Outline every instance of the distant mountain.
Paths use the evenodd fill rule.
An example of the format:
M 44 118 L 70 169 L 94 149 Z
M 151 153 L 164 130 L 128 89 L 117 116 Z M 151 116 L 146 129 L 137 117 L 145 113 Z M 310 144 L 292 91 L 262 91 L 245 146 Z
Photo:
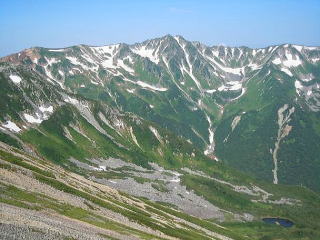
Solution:
M 59 49 L 33 48 L 0 59 L 0 112 L 1 170 L 5 174 L 0 183 L 6 191 L 1 202 L 17 206 L 16 201 L 30 201 L 18 198 L 10 186 L 28 191 L 22 183 L 13 181 L 10 176 L 37 178 L 44 172 L 26 166 L 24 162 L 53 173 L 59 183 L 40 178 L 47 184 L 59 190 L 62 184 L 70 184 L 77 189 L 82 189 L 91 194 L 92 190 L 82 185 L 74 186 L 74 174 L 95 183 L 98 190 L 104 185 L 122 192 L 129 196 L 114 204 L 128 208 L 139 205 L 139 209 L 134 208 L 132 212 L 140 212 L 147 203 L 146 211 L 158 220 L 154 224 L 150 218 L 137 220 L 137 216 L 117 209 L 111 210 L 142 225 L 133 227 L 152 226 L 151 235 L 160 239 L 158 230 L 163 234 L 163 238 L 201 239 L 201 236 L 223 239 L 262 239 L 271 235 L 280 239 L 288 234 L 282 229 L 269 228 L 259 221 L 262 217 L 272 215 L 291 218 L 297 225 L 288 236 L 298 239 L 294 231 L 301 231 L 308 240 L 313 236 L 319 236 L 319 195 L 303 187 L 308 187 L 316 191 L 320 191 L 320 47 L 310 47 L 287 44 L 259 49 L 252 49 L 245 47 L 206 46 L 198 42 L 190 42 L 179 36 L 166 36 L 131 45 L 120 44 L 98 47 L 82 45 Z M 156 201 L 156 208 L 175 215 L 175 222 L 180 216 L 195 230 L 181 234 L 170 231 L 167 225 L 173 221 L 165 216 L 163 221 L 161 210 L 155 215 L 153 208 Z M 93 209 L 89 207 L 97 202 L 87 194 L 83 201 L 89 204 L 88 219 L 92 219 Z M 207 226 L 202 219 L 221 224 L 217 227 Z M 65 209 L 60 206 L 54 210 L 65 216 Z M 80 192 L 68 189 L 75 199 Z M 130 233 L 132 224 L 126 224 L 125 231 Z M 249 225 L 262 229 L 246 231 Z M 143 234 L 135 232 L 137 238 L 145 238 Z M 131 203 L 132 198 L 138 198 L 140 203 Z M 39 189 L 32 189 L 38 194 L 42 194 Z

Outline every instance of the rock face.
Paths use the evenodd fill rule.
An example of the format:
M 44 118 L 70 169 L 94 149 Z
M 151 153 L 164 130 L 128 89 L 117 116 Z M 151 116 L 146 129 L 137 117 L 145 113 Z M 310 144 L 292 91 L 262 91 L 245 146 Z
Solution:
M 68 101 L 67 94 L 73 94 L 111 105 L 118 110 L 133 113 L 145 120 L 151 121 L 185 139 L 214 159 L 218 159 L 244 171 L 274 182 L 275 154 L 277 159 L 277 182 L 283 183 L 302 184 L 317 190 L 320 182 L 319 175 L 319 121 L 320 94 L 319 83 L 320 48 L 286 44 L 258 49 L 242 47 L 207 46 L 197 42 L 188 42 L 182 36 L 166 36 L 131 45 L 119 44 L 97 47 L 82 45 L 60 49 L 32 48 L 1 59 L 1 79 L 7 90 L 0 97 L 9 104 L 3 105 L 1 114 L 2 128 L 13 133 L 20 132 L 8 127 L 12 117 L 24 121 L 26 126 L 38 124 L 49 117 L 52 112 L 40 112 L 41 105 L 54 106 Z M 291 117 L 291 130 L 275 151 L 274 146 L 278 140 L 278 109 L 285 104 L 296 110 Z M 18 92 L 23 100 L 10 97 Z M 78 108 L 87 118 L 86 108 L 80 109 L 81 102 Z M 12 76 L 22 79 L 14 82 Z

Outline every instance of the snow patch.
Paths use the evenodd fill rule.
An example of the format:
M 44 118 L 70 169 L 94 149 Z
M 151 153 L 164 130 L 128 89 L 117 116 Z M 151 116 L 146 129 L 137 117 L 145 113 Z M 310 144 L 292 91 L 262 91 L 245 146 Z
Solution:
M 135 83 L 142 87 L 148 89 L 156 91 L 161 91 L 161 92 L 169 90 L 166 88 L 160 87 L 156 87 L 141 81 L 138 81 Z
M 253 70 L 257 70 L 262 68 L 262 67 L 256 64 L 252 63 L 251 63 L 247 66 L 249 67 Z
M 24 113 L 24 117 L 29 123 L 33 124 L 36 123 L 34 124 L 39 124 L 45 119 L 40 118 L 39 116 L 35 117 L 26 113 Z
M 296 67 L 302 64 L 302 62 L 299 57 L 300 56 L 294 55 L 293 56 L 290 52 L 286 51 L 285 56 L 286 56 L 286 60 L 280 61 L 282 60 L 278 57 L 271 62 L 277 65 L 278 65 L 282 63 L 285 67 L 289 68 L 294 67 Z
M 44 106 L 40 106 L 39 109 L 40 111 L 44 113 L 44 112 L 48 112 L 52 113 L 53 111 L 53 106 L 46 107 Z
M 115 66 L 114 61 L 112 57 L 111 57 L 107 59 L 106 59 L 102 62 L 102 66 L 105 68 L 111 68 L 115 69 L 116 68 L 116 64 Z
M 2 127 L 9 129 L 9 130 L 17 133 L 21 131 L 21 130 L 15 123 L 11 121 L 8 121 L 4 124 L 2 124 Z
M 298 89 L 302 89 L 303 87 L 301 83 L 297 80 L 295 82 L 295 87 Z
M 102 171 L 106 171 L 106 166 L 99 166 L 99 169 Z
M 10 75 L 9 77 L 15 84 L 19 84 L 22 80 L 20 76 L 14 75 Z
M 272 63 L 278 65 L 282 63 L 280 62 L 282 62 L 280 58 L 277 58 L 273 60 Z
M 223 66 L 220 64 L 213 58 L 209 56 L 202 54 L 204 58 L 205 57 L 206 58 L 215 65 L 219 67 L 222 71 L 229 73 L 235 74 L 236 75 L 240 75 L 240 76 L 245 73 L 244 72 L 245 67 L 236 68 L 232 68 Z M 240 52 L 239 58 L 240 60 L 240 57 L 242 53 L 241 54 Z M 220 60 L 224 62 L 223 59 L 220 59 Z M 239 51 L 241 52 L 241 50 Z M 218 57 L 217 55 L 216 57 Z
M 312 94 L 312 90 L 308 90 L 307 92 L 307 96 L 311 96 Z
M 136 73 L 135 72 L 134 69 L 133 69 L 125 64 L 123 60 L 119 60 L 118 59 L 117 64 L 126 71 L 132 74 Z
M 65 49 L 50 49 L 47 51 L 54 52 L 63 52 L 67 50 Z
M 293 56 L 296 58 L 294 59 L 292 54 L 290 52 L 286 52 L 286 56 L 287 60 L 283 61 L 283 65 L 290 68 L 291 67 L 296 67 L 302 64 L 302 62 L 299 57 L 300 56 Z
M 131 50 L 136 54 L 141 55 L 139 56 L 147 58 L 151 61 L 157 64 L 160 62 L 158 61 L 160 61 L 156 50 L 151 48 L 147 48 L 147 46 L 139 46 L 141 47 L 132 48 Z
M 320 58 L 314 58 L 310 60 L 313 62 L 314 63 L 320 61 Z
M 205 90 L 205 92 L 210 93 L 210 94 L 216 92 L 218 90 L 214 89 L 208 89 L 210 90 Z
M 74 104 L 74 105 L 79 103 L 79 101 L 77 99 L 73 98 L 72 98 L 69 96 L 68 95 L 66 99 L 63 100 L 68 103 Z
M 257 52 L 256 53 L 256 49 L 255 48 L 252 52 L 252 55 L 255 56 Z
M 58 73 L 63 77 L 64 76 L 64 72 L 60 70 L 58 70 Z
M 289 69 L 285 68 L 281 68 L 280 70 L 288 75 L 292 77 L 293 75 Z
M 311 50 L 316 50 L 320 48 L 318 47 L 303 47 L 306 49 Z

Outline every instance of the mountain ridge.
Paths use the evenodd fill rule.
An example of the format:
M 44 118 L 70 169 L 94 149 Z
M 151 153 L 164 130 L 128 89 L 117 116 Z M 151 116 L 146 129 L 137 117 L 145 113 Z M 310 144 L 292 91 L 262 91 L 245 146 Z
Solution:
M 177 37 L 185 39 L 182 35 L 167 34 L 162 36 L 146 39 L 148 40 L 139 41 L 132 43 L 120 42 L 110 43 L 99 45 L 92 45 L 84 43 L 69 46 L 61 48 L 57 47 L 54 48 L 50 47 L 33 46 L 28 48 L 23 49 L 15 53 L 14 53 L 0 57 L 1 60 L 1 58 L 5 58 L 9 56 L 23 52 L 30 49 L 40 48 L 56 50 L 59 49 L 65 49 L 79 46 L 96 47 L 101 47 L 121 44 L 129 46 L 139 44 L 153 40 L 158 39 L 162 39 L 168 36 L 171 37 Z M 296 46 L 300 46 L 308 48 L 320 48 L 320 45 L 309 45 L 286 42 L 283 43 L 266 45 L 265 47 L 251 47 L 247 45 L 236 46 L 232 46 L 224 44 L 217 44 L 211 45 L 202 43 L 201 41 L 194 40 L 187 40 L 195 44 L 199 44 L 198 43 L 210 48 L 218 47 L 235 48 L 247 48 L 253 50 L 265 49 L 271 47 L 282 46 L 287 45 Z
M 225 158 L 226 152 L 215 151 L 215 145 L 219 149 L 228 145 L 229 136 L 241 120 L 241 114 L 233 117 L 234 123 L 231 131 L 221 139 L 218 146 L 215 141 L 215 130 L 221 133 L 219 126 L 223 125 L 222 121 L 230 115 L 229 109 L 239 106 L 243 115 L 250 111 L 265 107 L 268 102 L 276 98 L 283 99 L 278 89 L 283 89 L 287 99 L 277 110 L 272 110 L 274 115 L 278 115 L 277 111 L 286 104 L 304 111 L 317 113 L 320 108 L 319 91 L 319 72 L 317 68 L 320 58 L 320 48 L 286 44 L 258 49 L 225 47 L 221 46 L 209 47 L 203 44 L 195 42 L 190 42 L 179 36 L 166 35 L 164 37 L 148 40 L 130 45 L 126 44 L 116 44 L 98 47 L 81 45 L 60 49 L 34 48 L 0 59 L 3 62 L 10 62 L 29 67 L 34 71 L 44 76 L 48 81 L 58 85 L 68 92 L 79 93 L 83 96 L 104 101 L 122 110 L 132 112 L 147 120 L 154 121 L 161 126 L 170 130 L 190 141 L 214 159 Z M 270 158 L 276 164 L 277 155 L 270 143 L 270 155 L 262 158 Z M 129 105 L 128 98 L 134 99 L 144 105 L 144 110 L 136 105 Z M 269 93 L 265 90 L 273 87 L 277 89 Z M 102 92 L 110 96 L 101 99 Z M 278 138 L 276 130 L 274 134 L 271 138 Z M 268 173 L 264 178 L 271 178 Z M 277 105 L 281 101 L 273 101 Z M 252 105 L 256 101 L 258 105 Z

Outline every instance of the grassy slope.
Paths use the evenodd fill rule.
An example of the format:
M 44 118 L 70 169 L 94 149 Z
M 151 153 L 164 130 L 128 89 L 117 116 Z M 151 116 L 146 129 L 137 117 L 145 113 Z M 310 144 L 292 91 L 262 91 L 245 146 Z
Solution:
M 104 208 L 119 213 L 124 216 L 137 223 L 162 232 L 169 236 L 185 239 L 211 239 L 203 231 L 187 224 L 189 222 L 208 230 L 238 239 L 247 239 L 231 231 L 217 226 L 206 221 L 189 216 L 180 212 L 147 200 L 143 200 L 145 207 L 141 209 L 140 204 L 129 204 L 137 201 L 126 195 L 115 197 L 107 193 L 102 187 L 99 194 L 93 194 L 93 190 L 79 182 L 75 182 L 75 176 L 71 177 L 69 173 L 57 168 L 45 160 L 37 159 L 26 155 L 22 158 L 15 154 L 9 153 L 2 149 L 0 152 L 0 168 L 18 174 L 26 174 L 44 184 L 47 185 L 81 199 L 89 207 L 85 209 L 70 205 L 41 193 L 29 191 L 0 181 L 2 192 L 0 202 L 24 208 L 40 211 L 43 209 L 51 209 L 60 214 L 75 219 L 106 229 L 125 234 L 134 235 L 142 239 L 153 239 L 158 237 L 133 228 L 127 225 L 118 223 L 108 219 L 94 210 L 98 208 Z M 175 216 L 186 221 L 185 223 L 177 223 L 173 216 Z M 176 228 L 171 224 L 174 223 L 182 226 L 185 228 Z M 99 184 L 95 184 L 95 191 L 99 190 Z M 162 218 L 160 225 L 156 218 Z M 12 150 L 19 152 L 15 149 Z

